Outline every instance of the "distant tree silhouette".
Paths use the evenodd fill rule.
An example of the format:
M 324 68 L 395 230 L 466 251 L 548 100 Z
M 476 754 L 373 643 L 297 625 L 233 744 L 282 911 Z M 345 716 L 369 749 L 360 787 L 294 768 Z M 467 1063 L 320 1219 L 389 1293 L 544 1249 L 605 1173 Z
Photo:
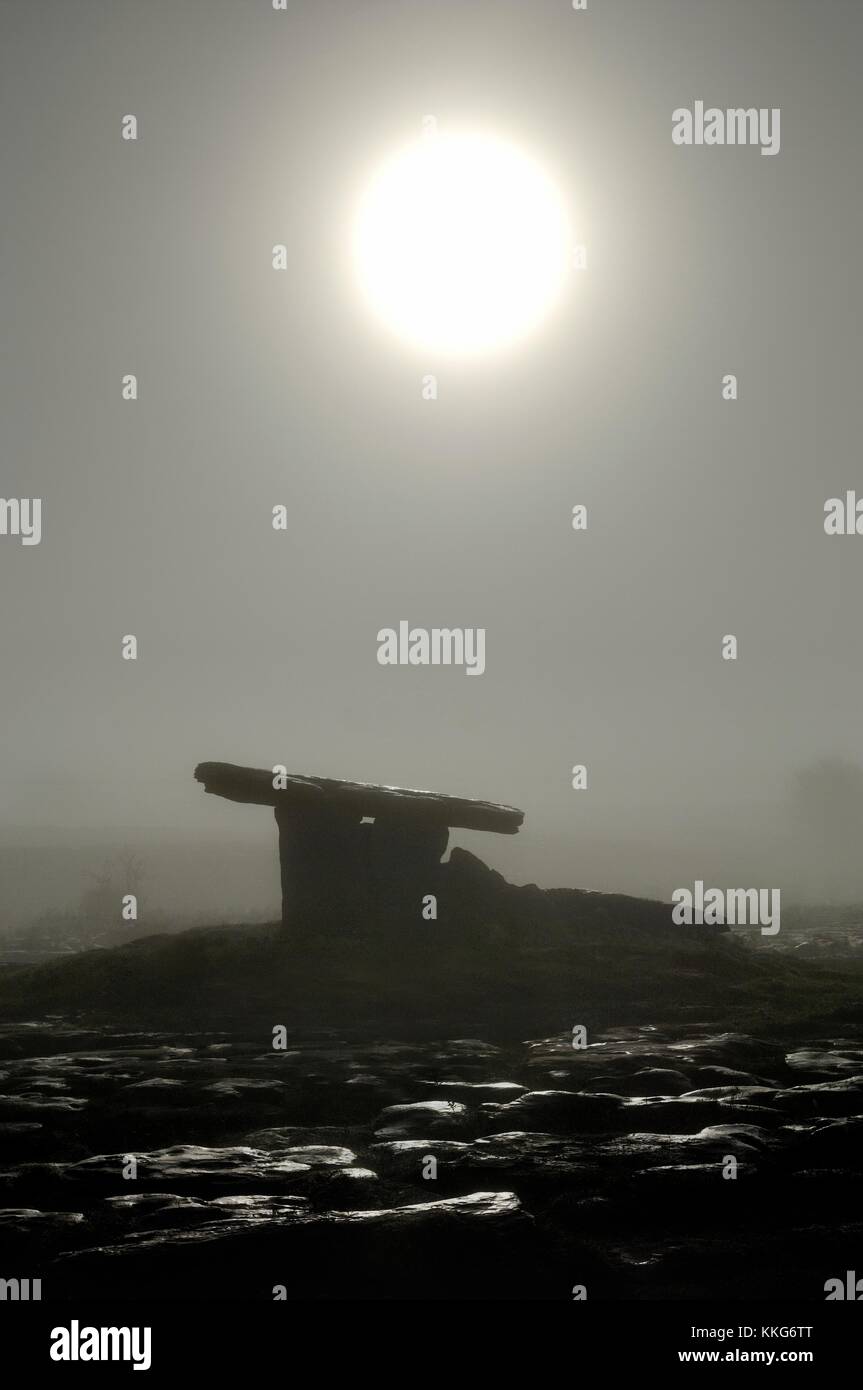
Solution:
M 145 863 L 135 850 L 125 848 L 118 851 L 105 861 L 99 870 L 88 874 L 91 884 L 84 890 L 79 903 L 78 914 L 92 926 L 104 929 L 119 928 L 123 925 L 121 914 L 123 895 L 134 894 L 138 902 L 138 920 L 142 912 L 142 889 L 147 876 Z

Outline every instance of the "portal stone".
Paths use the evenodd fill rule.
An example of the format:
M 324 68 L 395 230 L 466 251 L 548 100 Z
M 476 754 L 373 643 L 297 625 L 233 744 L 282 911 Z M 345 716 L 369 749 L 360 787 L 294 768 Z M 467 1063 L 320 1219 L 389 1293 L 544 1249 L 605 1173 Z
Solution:
M 439 893 L 441 866 L 451 826 L 516 834 L 524 815 L 517 808 L 411 789 L 347 782 L 290 774 L 282 776 L 275 788 L 271 771 L 208 762 L 197 767 L 195 775 L 207 791 L 242 803 L 274 806 L 279 835 L 283 920 L 292 930 L 344 934 L 392 924 L 408 926 L 418 920 L 424 896 Z

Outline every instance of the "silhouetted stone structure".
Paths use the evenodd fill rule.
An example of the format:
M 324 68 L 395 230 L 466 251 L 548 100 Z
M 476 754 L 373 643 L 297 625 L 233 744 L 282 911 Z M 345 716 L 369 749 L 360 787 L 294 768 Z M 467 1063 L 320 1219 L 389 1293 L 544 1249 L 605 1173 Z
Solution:
M 273 806 L 279 833 L 283 918 L 286 923 L 339 930 L 375 915 L 384 918 L 407 913 L 418 916 L 423 896 L 437 891 L 441 859 L 446 851 L 450 827 L 515 834 L 525 815 L 514 807 L 417 790 L 295 775 L 278 778 L 271 772 L 221 763 L 201 763 L 194 773 L 207 792 L 242 803 Z

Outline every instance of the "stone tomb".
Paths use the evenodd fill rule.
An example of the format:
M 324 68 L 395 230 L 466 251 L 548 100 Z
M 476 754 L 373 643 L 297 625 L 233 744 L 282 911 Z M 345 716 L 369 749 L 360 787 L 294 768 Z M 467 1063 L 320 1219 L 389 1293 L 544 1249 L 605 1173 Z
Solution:
M 195 776 L 207 792 L 241 803 L 273 806 L 279 835 L 283 921 L 293 927 L 317 926 L 336 933 L 375 919 L 420 920 L 423 896 L 438 892 L 441 862 L 447 846 L 450 827 L 514 835 L 522 824 L 525 813 L 514 807 L 418 790 L 274 772 L 209 761 L 195 768 Z

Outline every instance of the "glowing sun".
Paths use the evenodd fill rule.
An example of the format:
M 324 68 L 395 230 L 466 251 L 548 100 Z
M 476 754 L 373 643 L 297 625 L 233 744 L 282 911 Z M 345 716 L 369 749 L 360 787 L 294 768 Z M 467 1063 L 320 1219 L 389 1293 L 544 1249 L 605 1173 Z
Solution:
M 376 173 L 361 199 L 354 224 L 353 255 L 361 289 L 382 321 L 402 338 L 423 349 L 450 354 L 473 354 L 501 347 L 525 335 L 545 318 L 558 298 L 572 258 L 568 221 L 560 194 L 543 170 L 519 148 L 491 136 L 430 136 L 392 156 Z

